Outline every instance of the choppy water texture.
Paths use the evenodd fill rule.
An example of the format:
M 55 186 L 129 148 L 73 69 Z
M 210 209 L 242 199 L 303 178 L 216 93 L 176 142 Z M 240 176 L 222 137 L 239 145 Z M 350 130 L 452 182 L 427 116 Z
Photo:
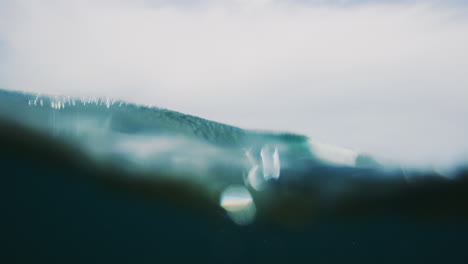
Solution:
M 247 130 L 164 109 L 134 105 L 109 99 L 97 99 L 41 96 L 0 90 L 0 151 L 2 210 L 2 263 L 149 263 L 200 259 L 206 262 L 236 263 L 241 262 L 279 263 L 304 261 L 318 263 L 350 262 L 369 263 L 422 262 L 431 263 L 468 261 L 468 253 L 464 250 L 467 240 L 468 193 L 467 174 L 462 165 L 449 176 L 435 171 L 399 167 L 378 162 L 369 155 L 318 143 L 302 135 Z

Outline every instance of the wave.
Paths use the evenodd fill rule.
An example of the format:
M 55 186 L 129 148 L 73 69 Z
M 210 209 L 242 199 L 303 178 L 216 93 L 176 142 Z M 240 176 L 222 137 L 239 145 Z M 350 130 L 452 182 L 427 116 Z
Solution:
M 468 180 L 468 170 L 460 169 L 450 178 L 434 171 L 399 167 L 378 162 L 370 156 L 317 142 L 298 134 L 247 130 L 160 108 L 141 106 L 113 100 L 46 96 L 0 90 L 0 188 L 2 215 L 0 219 L 0 231 L 2 235 L 1 260 L 6 263 L 184 263 L 198 259 L 206 263 L 233 263 L 250 262 L 283 263 L 291 260 L 291 256 L 302 256 L 308 260 L 331 263 L 353 262 L 360 263 L 374 263 L 384 255 L 387 261 L 410 263 L 464 262 L 466 255 Z
M 431 211 L 433 215 L 458 217 L 467 213 L 458 209 L 461 198 L 466 196 L 465 170 L 459 170 L 455 176 L 446 177 L 434 171 L 423 171 L 386 165 L 378 162 L 370 156 L 345 149 L 318 143 L 300 134 L 248 130 L 165 109 L 137 105 L 105 98 L 77 98 L 61 96 L 47 96 L 0 90 L 0 114 L 4 145 L 2 152 L 15 152 L 22 148 L 22 156 L 33 158 L 47 157 L 47 162 L 51 167 L 56 162 L 61 162 L 81 171 L 83 177 L 106 182 L 113 186 L 118 185 L 128 189 L 135 188 L 145 193 L 163 196 L 172 201 L 180 201 L 181 197 L 190 196 L 192 202 L 214 211 L 221 209 L 231 220 L 240 225 L 252 224 L 259 219 L 285 222 L 281 215 L 288 214 L 294 223 L 308 223 L 311 217 L 332 217 L 360 210 L 372 212 L 395 206 L 405 213 L 413 214 L 422 210 L 443 192 L 444 196 Z M 415 193 L 425 199 L 410 199 Z M 455 208 L 447 215 L 447 206 Z

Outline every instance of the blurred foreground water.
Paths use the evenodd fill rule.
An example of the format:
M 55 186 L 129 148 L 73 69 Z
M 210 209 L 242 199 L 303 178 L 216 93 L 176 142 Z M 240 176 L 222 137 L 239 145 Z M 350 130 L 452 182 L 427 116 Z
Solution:
M 139 106 L 109 99 L 99 99 L 41 96 L 0 90 L 0 167 L 1 174 L 0 263 L 179 263 L 198 260 L 210 263 L 272 263 L 297 262 L 320 263 L 421 263 L 467 263 L 468 251 L 464 248 L 468 241 L 468 172 L 462 163 L 449 174 L 425 169 L 405 168 L 376 161 L 371 156 L 317 143 L 302 135 L 246 130 L 163 109 Z

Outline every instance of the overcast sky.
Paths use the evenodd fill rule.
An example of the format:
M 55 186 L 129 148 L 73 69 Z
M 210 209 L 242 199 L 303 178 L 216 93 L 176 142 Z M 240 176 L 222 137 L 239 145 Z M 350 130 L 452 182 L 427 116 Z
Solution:
M 119 0 L 115 1 L 85 0 L 51 1 L 2 0 L 0 4 L 0 87 L 6 89 L 58 94 L 112 97 L 138 103 L 163 107 L 246 128 L 269 129 L 302 133 L 323 142 L 351 148 L 411 164 L 445 164 L 468 159 L 468 10 L 465 1 L 353 1 L 247 0 L 211 1 Z

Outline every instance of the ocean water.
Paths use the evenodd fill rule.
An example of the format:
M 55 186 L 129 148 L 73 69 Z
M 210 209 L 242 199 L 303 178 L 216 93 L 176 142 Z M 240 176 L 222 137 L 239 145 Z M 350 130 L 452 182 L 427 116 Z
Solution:
M 208 263 L 282 263 L 286 262 L 327 263 L 466 263 L 468 259 L 466 248 L 468 240 L 468 190 L 467 171 L 462 163 L 450 176 L 437 171 L 417 168 L 404 168 L 376 160 L 370 155 L 320 144 L 303 135 L 289 133 L 247 130 L 164 109 L 136 105 L 105 98 L 99 99 L 45 96 L 0 90 L 0 137 L 1 205 L 0 232 L 1 236 L 0 263 L 182 263 L 197 261 Z

